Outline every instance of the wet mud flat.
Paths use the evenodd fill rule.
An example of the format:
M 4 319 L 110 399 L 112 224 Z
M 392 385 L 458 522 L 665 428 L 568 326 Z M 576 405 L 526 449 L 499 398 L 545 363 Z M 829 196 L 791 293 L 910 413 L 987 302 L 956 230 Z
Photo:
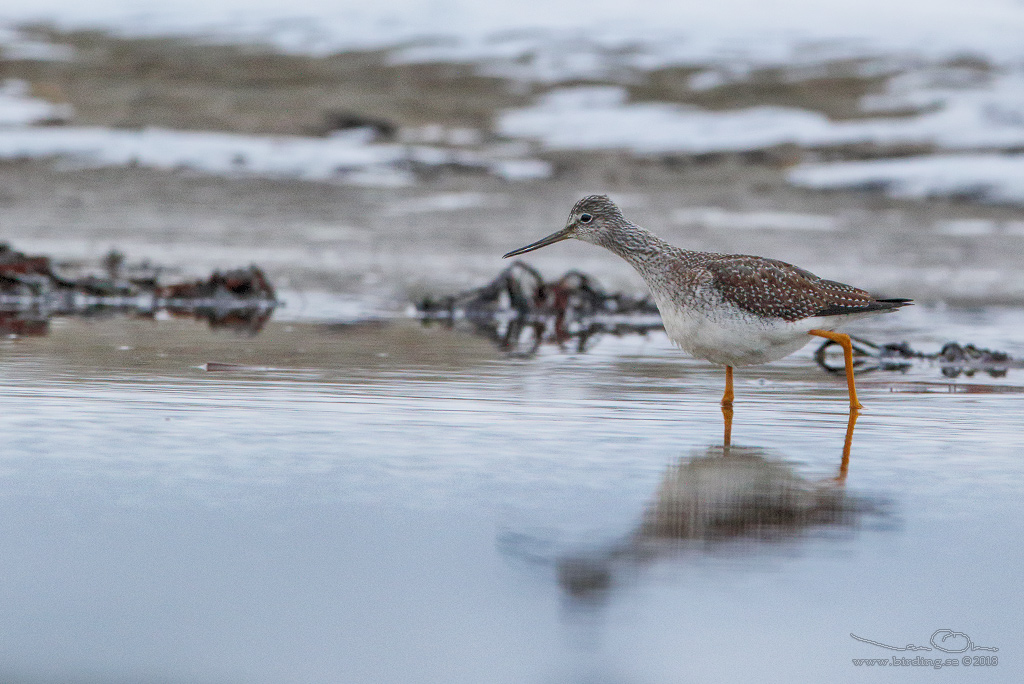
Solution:
M 762 672 L 765 652 L 781 654 L 774 666 L 788 678 L 858 681 L 852 658 L 885 657 L 849 634 L 884 643 L 922 642 L 951 621 L 978 644 L 1000 648 L 997 675 L 1016 672 L 1007 641 L 1021 607 L 1013 587 L 1021 506 L 1020 370 L 947 379 L 928 365 L 860 375 L 861 414 L 845 469 L 841 457 L 848 420 L 844 384 L 815 366 L 810 347 L 785 361 L 737 373 L 732 453 L 722 452 L 721 370 L 678 354 L 662 334 L 599 337 L 582 354 L 545 346 L 535 356 L 508 355 L 484 337 L 409 320 L 344 325 L 270 321 L 257 336 L 210 330 L 202 321 L 114 318 L 98 324 L 87 319 L 57 319 L 46 337 L 9 338 L 0 343 L 0 425 L 7 441 L 0 471 L 5 609 L 0 628 L 9 649 L 0 668 L 13 681 L 416 681 L 664 681 L 700 669 L 709 681 L 733 681 Z M 926 322 L 936 339 L 1014 327 L 1015 310 L 921 310 L 918 320 L 885 318 L 858 332 L 873 339 L 895 339 Z M 679 643 L 686 642 L 688 660 L 680 666 Z
M 1024 237 L 1013 234 L 963 235 L 948 229 L 952 222 L 1016 220 L 1019 210 L 942 201 L 925 203 L 893 201 L 870 193 L 815 193 L 788 188 L 773 169 L 725 162 L 676 171 L 654 162 L 597 154 L 571 157 L 564 173 L 552 180 L 511 184 L 483 176 L 454 174 L 421 181 L 416 187 L 383 189 L 241 177 L 228 179 L 188 172 L 164 172 L 142 169 L 77 170 L 46 161 L 0 163 L 4 189 L 0 204 L 7 239 L 24 251 L 46 252 L 62 259 L 99 259 L 112 248 L 160 263 L 174 263 L 196 272 L 257 262 L 281 288 L 336 293 L 378 301 L 392 308 L 427 295 L 453 294 L 488 281 L 502 266 L 501 253 L 561 227 L 573 202 L 586 192 L 607 192 L 622 205 L 628 216 L 675 244 L 711 251 L 760 254 L 795 263 L 818 274 L 874 290 L 880 294 L 963 304 L 1019 303 L 1024 297 L 1018 264 Z M 585 245 L 569 244 L 529 260 L 546 275 L 578 269 L 594 276 L 605 288 L 641 294 L 644 285 L 627 266 Z M 782 211 L 787 216 L 819 218 L 820 230 L 762 223 Z M 694 217 L 695 208 L 718 216 L 713 222 Z

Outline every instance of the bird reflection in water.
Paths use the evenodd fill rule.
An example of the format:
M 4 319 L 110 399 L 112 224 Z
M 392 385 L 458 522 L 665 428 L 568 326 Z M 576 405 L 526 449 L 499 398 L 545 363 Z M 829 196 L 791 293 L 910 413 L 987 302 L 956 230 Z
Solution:
M 841 462 L 839 472 L 836 479 L 841 482 L 846 478 L 848 471 L 854 430 L 860 411 L 856 408 L 851 407 L 845 436 Z M 728 450 L 731 446 L 731 436 L 734 411 L 731 402 L 722 404 L 721 408 L 723 416 L 723 449 Z M 731 375 L 731 368 L 728 372 Z
M 794 464 L 758 447 L 737 446 L 729 444 L 730 415 L 725 415 L 726 444 L 708 447 L 669 466 L 637 526 L 631 533 L 592 552 L 558 555 L 554 558 L 559 586 L 576 605 L 599 604 L 618 581 L 646 565 L 665 558 L 686 558 L 696 554 L 753 555 L 783 543 L 824 531 L 854 528 L 865 514 L 882 512 L 878 501 L 848 493 L 845 488 L 853 431 L 859 413 L 853 410 L 849 418 L 846 437 L 837 476 L 818 480 L 800 475 Z

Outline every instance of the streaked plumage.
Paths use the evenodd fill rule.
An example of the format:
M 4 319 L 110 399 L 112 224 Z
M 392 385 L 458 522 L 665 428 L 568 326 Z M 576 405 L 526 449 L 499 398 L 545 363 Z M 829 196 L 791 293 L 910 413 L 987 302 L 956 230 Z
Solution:
M 504 256 L 515 256 L 571 237 L 604 247 L 628 261 L 646 281 L 659 308 L 670 339 L 693 356 L 729 367 L 764 363 L 785 357 L 804 346 L 813 334 L 832 331 L 846 322 L 872 314 L 892 311 L 909 303 L 907 299 L 879 299 L 856 287 L 818 277 L 808 271 L 782 261 L 755 256 L 699 252 L 677 248 L 627 220 L 615 204 L 605 195 L 593 195 L 580 200 L 572 209 L 565 229 Z M 848 360 L 851 406 L 858 406 L 852 380 L 852 360 Z M 726 397 L 722 403 L 731 403 L 731 373 Z

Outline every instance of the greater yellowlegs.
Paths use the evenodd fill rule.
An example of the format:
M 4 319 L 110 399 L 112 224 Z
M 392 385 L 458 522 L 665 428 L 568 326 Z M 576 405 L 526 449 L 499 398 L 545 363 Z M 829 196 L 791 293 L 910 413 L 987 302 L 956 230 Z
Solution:
M 723 408 L 730 408 L 733 401 L 733 367 L 771 362 L 801 349 L 813 335 L 833 340 L 843 347 L 851 410 L 861 408 L 855 389 L 851 340 L 847 334 L 833 332 L 838 326 L 865 316 L 892 311 L 910 303 L 909 299 L 878 299 L 863 290 L 820 277 L 785 262 L 756 256 L 720 254 L 687 250 L 675 247 L 626 219 L 616 205 L 605 195 L 591 195 L 579 201 L 572 209 L 565 228 L 538 241 L 504 255 L 506 259 L 572 238 L 604 247 L 628 261 L 646 281 L 657 304 L 669 338 L 690 355 L 726 367 L 726 386 L 722 401 Z

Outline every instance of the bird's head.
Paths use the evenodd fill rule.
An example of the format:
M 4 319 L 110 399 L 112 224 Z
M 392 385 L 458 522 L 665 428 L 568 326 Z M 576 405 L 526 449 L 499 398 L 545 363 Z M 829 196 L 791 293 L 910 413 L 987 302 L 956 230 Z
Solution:
M 567 239 L 573 238 L 594 244 L 600 244 L 600 238 L 603 233 L 626 222 L 619 208 L 605 195 L 590 195 L 577 202 L 570 213 L 565 228 L 533 243 L 505 254 L 503 258 L 520 255 Z

